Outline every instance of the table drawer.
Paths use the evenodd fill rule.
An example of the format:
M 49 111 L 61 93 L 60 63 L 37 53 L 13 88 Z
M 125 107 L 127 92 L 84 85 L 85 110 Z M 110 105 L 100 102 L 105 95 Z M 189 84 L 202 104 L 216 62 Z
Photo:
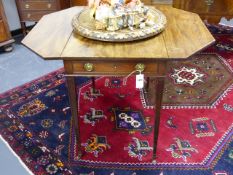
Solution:
M 41 18 L 42 17 L 47 14 L 54 12 L 52 11 L 25 11 L 21 13 L 21 17 L 22 19 L 20 20 L 25 21 L 39 21 Z
M 20 8 L 22 11 L 29 10 L 57 10 L 57 4 L 55 0 L 51 1 L 22 1 L 20 4 Z
M 148 63 L 144 63 L 136 62 L 138 63 L 132 62 L 133 63 L 125 62 L 100 62 L 94 61 L 92 62 L 72 61 L 69 66 L 70 68 L 70 73 L 69 71 L 66 73 L 70 74 L 85 75 L 95 76 L 106 75 L 119 75 L 125 76 L 136 70 L 142 68 L 139 66 L 144 66 L 144 70 L 142 71 L 144 74 L 152 76 L 156 74 L 158 76 L 163 76 L 165 71 L 165 66 L 164 62 Z M 65 66 L 69 67 L 68 66 L 65 61 Z M 67 67 L 66 70 L 68 70 Z

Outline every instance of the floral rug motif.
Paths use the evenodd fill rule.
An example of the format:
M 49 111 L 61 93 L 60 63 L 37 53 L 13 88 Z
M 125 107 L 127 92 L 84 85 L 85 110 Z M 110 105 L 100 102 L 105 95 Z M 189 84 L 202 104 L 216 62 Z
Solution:
M 96 80 L 96 91 L 91 88 L 91 81 L 87 78 L 80 78 L 76 79 L 80 89 L 78 96 L 79 100 L 79 119 L 81 131 L 81 148 L 83 153 L 81 160 L 77 160 L 77 147 L 68 99 L 66 84 L 62 69 L 52 73 L 0 95 L 0 132 L 1 136 L 34 174 L 41 175 L 51 174 L 62 175 L 68 174 L 83 175 L 142 175 L 151 174 L 160 175 L 175 174 L 230 175 L 233 171 L 233 92 L 232 88 L 233 48 L 233 32 L 226 29 L 210 26 L 210 30 L 214 33 L 217 41 L 214 45 L 208 48 L 201 54 L 195 55 L 191 60 L 183 62 L 173 62 L 168 72 L 164 100 L 164 104 L 161 114 L 161 120 L 156 163 L 151 161 L 153 148 L 153 134 L 154 112 L 152 108 L 145 105 L 145 100 L 141 91 L 135 89 L 135 76 L 129 77 L 125 85 L 120 77 L 101 77 Z

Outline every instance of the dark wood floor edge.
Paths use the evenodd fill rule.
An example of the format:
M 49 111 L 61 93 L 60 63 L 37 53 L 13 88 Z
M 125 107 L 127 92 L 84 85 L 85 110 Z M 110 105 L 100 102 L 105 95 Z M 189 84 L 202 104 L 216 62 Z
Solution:
M 11 31 L 11 33 L 12 37 L 16 37 L 15 36 L 23 34 L 22 31 L 22 29 L 18 29 Z
M 11 32 L 12 37 L 16 37 L 16 36 L 24 34 L 23 33 L 23 32 L 21 28 L 13 30 Z M 31 26 L 26 27 L 26 30 L 30 30 L 35 26 L 33 25 Z

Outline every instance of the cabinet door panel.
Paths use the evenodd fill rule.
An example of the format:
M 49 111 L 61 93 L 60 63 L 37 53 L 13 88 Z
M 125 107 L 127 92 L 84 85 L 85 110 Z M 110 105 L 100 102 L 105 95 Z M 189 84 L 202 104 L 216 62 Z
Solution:
M 5 28 L 4 23 L 1 19 L 0 21 L 0 42 L 6 41 L 8 38 L 7 34 L 5 33 L 7 33 Z
M 200 14 L 205 14 L 207 13 L 211 15 L 229 15 L 229 14 L 233 15 L 233 5 L 232 0 L 198 0 L 198 2 L 195 0 L 174 0 L 173 6 L 177 8 L 182 9 Z
M 203 20 L 206 20 L 210 23 L 219 23 L 219 22 L 222 17 L 227 17 L 225 18 L 229 19 L 233 18 L 233 1 L 231 0 L 198 0 L 198 3 L 197 0 L 173 0 L 173 7 L 196 13 L 200 15 Z

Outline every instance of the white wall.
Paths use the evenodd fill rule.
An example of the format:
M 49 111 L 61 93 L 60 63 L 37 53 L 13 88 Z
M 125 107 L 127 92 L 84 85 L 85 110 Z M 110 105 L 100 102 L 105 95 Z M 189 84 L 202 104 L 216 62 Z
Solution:
M 15 2 L 15 0 L 2 0 L 6 16 L 7 16 L 7 20 L 9 25 L 9 27 L 11 31 L 14 30 L 21 28 L 18 14 Z

